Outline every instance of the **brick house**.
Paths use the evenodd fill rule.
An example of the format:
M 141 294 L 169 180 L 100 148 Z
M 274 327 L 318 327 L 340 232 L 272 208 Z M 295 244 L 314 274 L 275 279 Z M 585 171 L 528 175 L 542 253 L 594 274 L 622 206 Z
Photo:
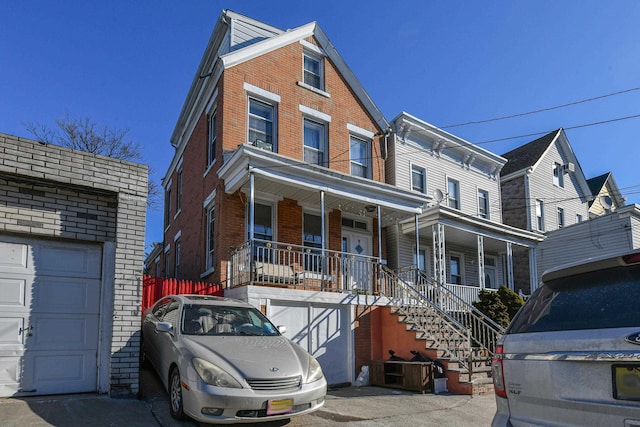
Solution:
M 144 252 L 144 234 L 147 193 L 147 166 L 40 143 L 0 133 L 0 302 L 0 370 L 3 374 L 0 383 L 0 396 L 25 396 L 88 392 L 109 393 L 113 396 L 137 394 L 138 390 L 138 359 L 142 268 Z

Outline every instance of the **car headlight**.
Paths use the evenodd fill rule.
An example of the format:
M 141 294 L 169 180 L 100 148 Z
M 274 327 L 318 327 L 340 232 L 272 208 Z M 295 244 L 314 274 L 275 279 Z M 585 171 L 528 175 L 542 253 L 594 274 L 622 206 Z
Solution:
M 219 387 L 234 388 L 242 388 L 241 384 L 237 381 L 227 372 L 213 364 L 205 360 L 198 358 L 193 358 L 192 362 L 196 371 L 202 380 L 207 384 Z
M 310 356 L 309 359 L 309 365 L 307 377 L 307 383 L 315 382 L 323 378 L 323 373 L 320 365 L 314 357 Z

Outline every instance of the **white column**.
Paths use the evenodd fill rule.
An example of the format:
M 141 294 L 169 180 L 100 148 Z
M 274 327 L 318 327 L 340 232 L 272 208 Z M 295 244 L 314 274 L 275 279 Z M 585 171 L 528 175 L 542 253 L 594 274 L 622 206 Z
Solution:
M 508 288 L 512 290 L 514 290 L 514 284 L 513 261 L 512 242 L 507 242 L 507 254 L 506 258 L 507 264 L 507 272 Z
M 446 272 L 445 249 L 445 244 L 444 225 L 439 223 L 432 226 L 433 238 L 434 264 L 434 277 L 439 284 L 446 285 Z
M 484 268 L 485 270 L 484 246 L 484 241 L 483 236 L 477 234 L 477 248 L 478 252 L 477 256 L 478 260 L 478 273 L 479 287 L 484 290 L 485 287 L 485 273 Z
M 537 289 L 538 285 L 537 263 L 537 259 L 536 252 L 535 248 L 529 247 L 529 258 L 530 280 L 530 292 L 533 293 Z
M 249 212 L 249 236 L 250 244 L 253 244 L 254 234 L 255 210 L 255 178 L 254 174 L 250 171 L 249 173 L 250 181 L 250 189 Z

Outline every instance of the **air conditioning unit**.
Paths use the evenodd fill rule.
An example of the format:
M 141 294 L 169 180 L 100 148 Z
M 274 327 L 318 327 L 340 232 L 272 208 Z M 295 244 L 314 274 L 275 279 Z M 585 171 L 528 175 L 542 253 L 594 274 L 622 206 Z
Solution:
M 574 173 L 575 171 L 575 164 L 571 162 L 568 163 L 563 165 L 563 171 L 565 174 L 570 173 Z

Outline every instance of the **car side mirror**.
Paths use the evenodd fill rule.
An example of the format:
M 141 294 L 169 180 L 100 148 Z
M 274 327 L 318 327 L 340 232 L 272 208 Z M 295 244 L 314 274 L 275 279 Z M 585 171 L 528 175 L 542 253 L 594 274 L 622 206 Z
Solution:
M 286 332 L 286 326 L 282 325 L 278 325 L 277 328 L 280 333 L 284 335 Z
M 174 330 L 173 325 L 169 322 L 158 322 L 156 326 L 156 331 L 160 332 L 164 332 L 168 333 L 173 336 L 174 334 Z

